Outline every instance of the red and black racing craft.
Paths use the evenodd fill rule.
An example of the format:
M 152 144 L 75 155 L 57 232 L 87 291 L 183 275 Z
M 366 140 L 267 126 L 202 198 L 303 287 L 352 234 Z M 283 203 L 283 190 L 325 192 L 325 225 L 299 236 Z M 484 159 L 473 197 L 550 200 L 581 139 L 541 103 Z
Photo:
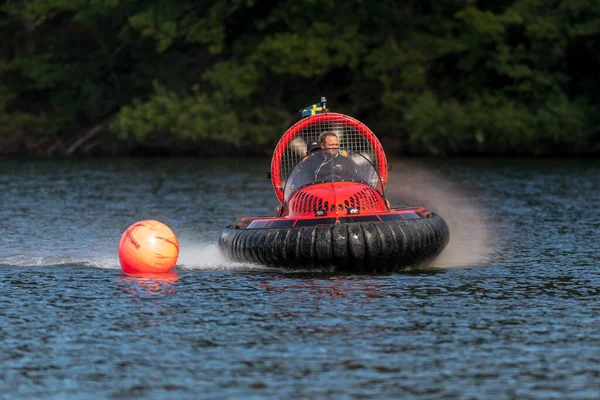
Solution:
M 449 228 L 442 218 L 420 206 L 391 208 L 384 195 L 388 171 L 386 156 L 378 139 L 368 127 L 356 119 L 342 114 L 329 112 L 323 107 L 323 112 L 301 119 L 284 134 L 275 149 L 271 165 L 271 179 L 275 193 L 281 204 L 278 215 L 271 217 L 243 217 L 236 224 L 225 229 L 219 239 L 219 250 L 230 260 L 290 268 L 332 268 L 338 271 L 369 272 L 385 272 L 426 265 L 442 252 L 449 240 Z M 335 133 L 339 142 L 339 148 L 307 152 L 307 144 L 318 140 L 324 131 Z

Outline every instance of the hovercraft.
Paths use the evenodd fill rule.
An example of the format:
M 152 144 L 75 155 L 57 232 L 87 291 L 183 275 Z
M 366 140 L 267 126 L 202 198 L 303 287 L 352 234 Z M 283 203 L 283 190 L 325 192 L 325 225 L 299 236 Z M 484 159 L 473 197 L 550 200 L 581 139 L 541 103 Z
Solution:
M 219 250 L 228 260 L 255 263 L 276 267 L 310 269 L 332 268 L 336 271 L 363 272 L 386 272 L 425 266 L 443 251 L 449 240 L 449 230 L 445 220 L 421 206 L 391 208 L 384 194 L 388 172 L 386 156 L 378 139 L 366 125 L 349 116 L 328 111 L 323 97 L 322 102 L 302 111 L 309 116 L 303 118 L 286 131 L 276 146 L 272 159 L 270 176 L 275 193 L 280 203 L 276 216 L 242 217 L 235 225 L 226 227 L 219 239 Z M 326 147 L 323 136 L 332 140 L 338 147 Z

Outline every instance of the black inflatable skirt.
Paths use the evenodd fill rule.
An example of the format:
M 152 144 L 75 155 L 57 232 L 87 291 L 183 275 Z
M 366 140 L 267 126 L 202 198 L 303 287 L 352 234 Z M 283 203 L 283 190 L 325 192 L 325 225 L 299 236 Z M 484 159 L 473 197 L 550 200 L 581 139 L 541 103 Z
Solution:
M 291 269 L 307 269 L 332 268 L 338 271 L 377 273 L 402 270 L 411 267 L 427 266 L 442 251 L 449 241 L 449 230 L 445 221 L 438 215 L 432 214 L 425 218 L 417 219 L 320 225 L 311 226 L 280 228 L 244 229 L 234 226 L 226 227 L 219 239 L 219 248 L 222 254 L 231 261 L 247 262 Z

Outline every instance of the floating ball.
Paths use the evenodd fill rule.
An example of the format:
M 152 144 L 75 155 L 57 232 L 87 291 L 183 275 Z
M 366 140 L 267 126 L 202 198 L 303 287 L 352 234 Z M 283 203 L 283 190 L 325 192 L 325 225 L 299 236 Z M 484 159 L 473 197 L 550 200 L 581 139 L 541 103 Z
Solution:
M 119 245 L 119 258 L 122 270 L 126 274 L 141 274 L 145 273 L 156 274 L 161 274 L 170 272 L 174 267 L 177 261 L 179 253 L 179 246 L 177 238 L 170 228 L 161 222 L 152 220 L 144 220 L 136 223 L 130 226 L 122 235 Z

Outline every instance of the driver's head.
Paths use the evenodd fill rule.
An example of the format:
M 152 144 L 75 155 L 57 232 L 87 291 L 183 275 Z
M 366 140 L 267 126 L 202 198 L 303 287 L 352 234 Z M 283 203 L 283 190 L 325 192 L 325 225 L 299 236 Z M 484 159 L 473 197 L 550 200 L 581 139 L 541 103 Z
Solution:
M 337 153 L 337 150 L 339 146 L 338 138 L 336 134 L 330 131 L 324 131 L 320 136 L 320 143 L 322 148 L 326 150 L 326 154 L 333 156 Z

